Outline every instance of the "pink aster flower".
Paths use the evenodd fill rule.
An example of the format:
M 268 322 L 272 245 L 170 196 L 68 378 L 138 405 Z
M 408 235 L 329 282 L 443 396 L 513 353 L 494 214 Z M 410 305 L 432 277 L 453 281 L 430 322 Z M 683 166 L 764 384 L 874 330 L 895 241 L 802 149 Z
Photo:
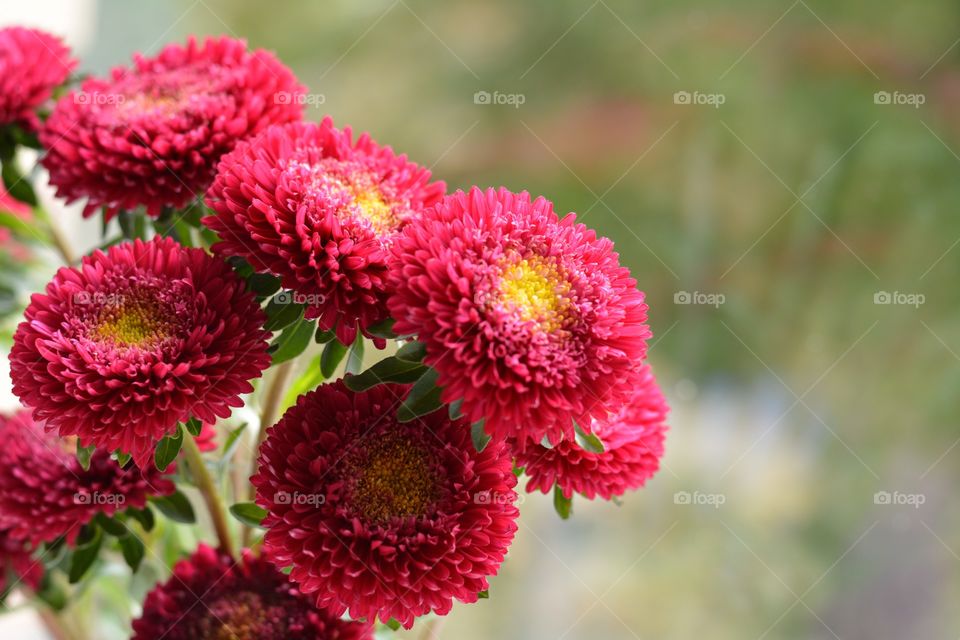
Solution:
M 669 408 L 648 365 L 642 368 L 642 380 L 631 399 L 618 410 L 603 419 L 595 419 L 590 425 L 590 431 L 604 443 L 604 451 L 599 453 L 586 450 L 570 440 L 565 440 L 550 449 L 534 442 L 517 454 L 516 465 L 524 468 L 529 479 L 526 489 L 530 492 L 539 490 L 547 494 L 556 484 L 568 499 L 576 492 L 592 499 L 598 495 L 607 500 L 643 486 L 658 470 L 664 451 L 664 442 L 667 429 L 666 420 Z
M 133 622 L 133 640 L 197 640 L 201 639 L 288 640 L 373 640 L 372 625 L 344 620 L 316 607 L 296 586 L 265 557 L 255 557 L 245 549 L 240 563 L 223 553 L 201 544 L 193 556 L 178 563 L 168 581 L 156 587 L 147 595 L 141 617 Z
M 78 435 L 83 444 L 130 453 L 141 468 L 150 463 L 156 442 L 192 416 L 210 424 L 243 404 L 239 396 L 253 390 L 249 381 L 269 365 L 263 312 L 242 281 L 227 264 L 198 249 L 188 249 L 169 239 L 157 238 L 149 242 L 136 241 L 115 246 L 84 258 L 81 268 L 61 268 L 44 293 L 34 295 L 15 334 L 10 356 L 13 391 L 33 411 L 34 417 L 64 436 Z
M 32 547 L 62 537 L 72 546 L 84 526 L 100 513 L 109 516 L 129 508 L 144 508 L 148 496 L 170 495 L 176 487 L 151 464 L 142 471 L 132 464 L 123 469 L 105 450 L 96 450 L 92 455 L 88 469 L 84 470 L 75 455 L 75 441 L 66 440 L 46 431 L 32 420 L 27 411 L 22 411 L 11 417 L 0 419 L 0 435 L 4 444 L 0 451 L 0 527 L 9 539 L 28 542 Z
M 515 437 L 522 447 L 548 436 L 551 442 L 574 438 L 574 423 L 587 426 L 628 400 L 640 379 L 639 364 L 645 357 L 649 329 L 645 323 L 647 307 L 628 270 L 620 265 L 611 240 L 599 238 L 571 215 L 558 219 L 550 202 L 542 198 L 531 201 L 527 193 L 473 189 L 468 193 L 458 192 L 408 226 L 392 247 L 398 265 L 391 271 L 389 308 L 396 321 L 394 329 L 398 334 L 416 334 L 428 349 L 425 362 L 437 369 L 445 403 L 462 399 L 462 410 L 472 423 L 485 418 L 485 431 L 497 438 Z
M 442 182 L 430 182 L 430 172 L 395 154 L 389 147 L 380 147 L 365 133 L 354 142 L 349 128 L 339 131 L 328 117 L 319 124 L 299 123 L 269 129 L 262 135 L 241 145 L 222 161 L 206 201 L 217 213 L 203 221 L 222 238 L 214 248 L 219 254 L 242 256 L 258 270 L 280 276 L 284 287 L 302 295 L 308 304 L 306 318 L 318 318 L 322 329 L 335 329 L 338 339 L 347 345 L 355 339 L 358 323 L 361 330 L 389 317 L 385 306 L 389 247 L 399 231 L 422 210 L 439 202 L 446 188 Z
M 156 57 L 135 56 L 132 67 L 117 67 L 107 79 L 93 78 L 84 82 L 80 91 L 73 92 L 61 99 L 40 133 L 40 141 L 48 151 L 43 161 L 58 194 L 70 202 L 86 197 L 85 217 L 104 206 L 108 220 L 119 210 L 145 206 L 149 215 L 159 215 L 165 206 L 181 208 L 209 186 L 219 159 L 239 141 L 273 124 L 298 120 L 302 115 L 304 90 L 292 73 L 270 53 L 262 50 L 249 51 L 244 41 L 223 37 L 207 39 L 201 44 L 191 37 L 185 46 L 169 44 Z
M 352 618 L 398 620 L 409 629 L 416 617 L 432 611 L 443 616 L 451 610 L 453 599 L 473 603 L 487 586 L 487 578 L 496 574 L 517 529 L 516 482 L 510 457 L 502 444 L 492 444 L 479 453 L 474 448 L 466 422 L 450 420 L 446 412 L 436 412 L 410 423 L 397 423 L 395 411 L 407 388 L 384 384 L 362 393 L 350 392 L 340 380 L 304 394 L 269 431 L 260 451 L 258 474 L 251 480 L 257 489 L 257 503 L 268 511 L 264 545 L 279 566 L 293 566 L 290 575 L 304 593 L 314 595 L 319 606 L 340 614 L 348 610 Z
M 58 37 L 39 30 L 15 26 L 0 30 L 0 125 L 17 123 L 33 130 L 39 122 L 35 110 L 50 98 L 54 89 L 63 83 L 76 65 L 76 61 L 71 58 L 69 50 Z

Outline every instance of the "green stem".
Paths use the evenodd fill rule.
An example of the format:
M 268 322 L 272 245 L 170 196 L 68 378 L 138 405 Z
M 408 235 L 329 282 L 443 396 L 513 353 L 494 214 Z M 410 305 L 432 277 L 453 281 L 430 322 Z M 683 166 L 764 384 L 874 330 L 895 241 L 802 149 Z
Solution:
M 222 549 L 228 554 L 235 557 L 234 548 L 227 520 L 227 513 L 219 492 L 203 460 L 201 452 L 193 436 L 185 432 L 183 448 L 188 466 L 205 501 L 212 520 Z
M 51 239 L 55 247 L 66 265 L 70 266 L 74 265 L 76 261 L 76 257 L 68 242 L 64 233 L 53 215 L 47 214 L 47 225 Z

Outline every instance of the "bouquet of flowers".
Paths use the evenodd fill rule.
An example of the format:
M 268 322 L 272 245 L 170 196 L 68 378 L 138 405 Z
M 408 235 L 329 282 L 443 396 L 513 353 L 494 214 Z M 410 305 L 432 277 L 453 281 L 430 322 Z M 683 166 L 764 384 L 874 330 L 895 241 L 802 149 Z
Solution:
M 134 577 L 150 564 L 170 569 L 139 603 L 131 603 L 136 640 L 368 638 L 439 620 L 454 604 L 485 598 L 516 534 L 521 491 L 551 493 L 560 518 L 571 517 L 574 496 L 612 500 L 643 485 L 659 468 L 668 409 L 645 358 L 649 332 L 644 296 L 607 239 L 528 193 L 477 187 L 451 193 L 422 166 L 346 126 L 302 120 L 307 91 L 274 55 L 226 37 L 169 45 L 154 57 L 138 56 L 106 77 L 72 78 L 76 63 L 58 38 L 34 29 L 0 30 L 0 159 L 5 187 L 0 193 L 1 242 L 44 243 L 59 249 L 64 265 L 26 308 L 11 340 L 10 375 L 23 409 L 0 419 L 0 590 L 37 604 L 55 635 L 79 639 L 83 631 L 57 622 L 108 569 L 124 562 Z M 22 147 L 34 148 L 58 196 L 103 220 L 102 247 L 77 260 L 54 218 L 41 209 L 20 164 Z

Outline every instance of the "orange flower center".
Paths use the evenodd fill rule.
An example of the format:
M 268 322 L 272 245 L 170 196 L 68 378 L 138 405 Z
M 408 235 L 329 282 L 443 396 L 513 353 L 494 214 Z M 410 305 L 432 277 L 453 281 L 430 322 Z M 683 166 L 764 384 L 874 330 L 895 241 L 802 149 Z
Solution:
M 432 456 L 426 447 L 401 435 L 387 432 L 370 439 L 360 447 L 364 453 L 349 465 L 355 480 L 351 501 L 363 516 L 372 521 L 381 522 L 397 517 L 422 515 L 438 497 L 439 491 L 432 467 Z

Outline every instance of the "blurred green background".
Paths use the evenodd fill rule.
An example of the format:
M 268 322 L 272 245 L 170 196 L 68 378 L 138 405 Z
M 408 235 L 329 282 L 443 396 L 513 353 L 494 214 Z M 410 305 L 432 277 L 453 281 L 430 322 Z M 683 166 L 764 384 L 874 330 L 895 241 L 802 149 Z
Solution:
M 367 132 L 429 167 L 453 188 L 498 185 L 544 195 L 612 239 L 648 297 L 655 336 L 650 356 L 673 407 L 664 469 L 646 488 L 618 505 L 575 502 L 576 518 L 562 523 L 541 494 L 526 498 L 519 537 L 486 602 L 454 608 L 441 637 L 468 640 L 493 637 L 530 640 L 840 638 L 848 639 L 955 638 L 960 634 L 960 507 L 954 495 L 960 461 L 956 390 L 960 384 L 957 278 L 960 267 L 960 45 L 960 2 L 939 0 L 918 3 L 808 0 L 794 2 L 570 0 L 365 0 L 256 2 L 231 0 L 105 1 L 90 3 L 92 36 L 81 54 L 84 70 L 98 73 L 192 33 L 237 35 L 277 52 L 311 90 L 310 118 L 331 114 L 337 123 Z

